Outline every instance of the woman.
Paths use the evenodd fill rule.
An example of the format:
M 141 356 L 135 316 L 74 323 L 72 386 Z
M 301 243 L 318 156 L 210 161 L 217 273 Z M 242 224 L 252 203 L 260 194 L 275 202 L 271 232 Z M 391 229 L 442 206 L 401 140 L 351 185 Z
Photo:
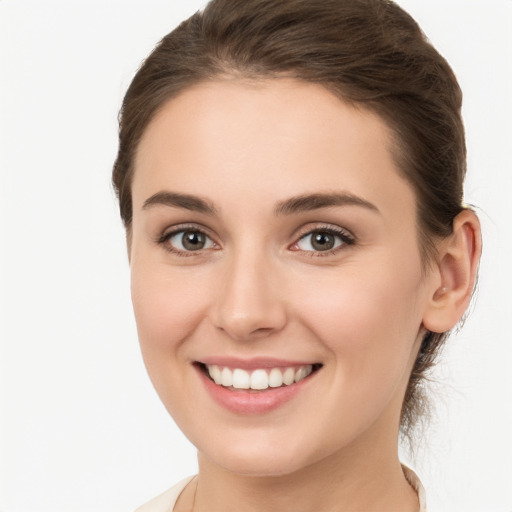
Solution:
M 113 177 L 127 234 L 132 276 L 132 298 L 145 365 L 161 400 L 182 430 L 198 449 L 199 473 L 139 509 L 144 511 L 315 510 L 426 511 L 423 487 L 412 471 L 400 465 L 397 453 L 399 430 L 408 435 L 425 406 L 421 384 L 449 330 L 458 323 L 471 298 L 481 247 L 478 218 L 461 201 L 466 162 L 460 90 L 448 63 L 428 44 L 415 22 L 393 3 L 380 0 L 243 0 L 215 0 L 163 39 L 139 70 L 126 95 L 120 119 L 120 144 Z

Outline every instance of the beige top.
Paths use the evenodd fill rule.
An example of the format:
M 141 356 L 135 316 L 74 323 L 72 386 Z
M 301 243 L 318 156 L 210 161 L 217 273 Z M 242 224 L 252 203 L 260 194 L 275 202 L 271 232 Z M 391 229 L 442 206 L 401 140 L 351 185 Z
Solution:
M 172 512 L 179 496 L 186 486 L 195 476 L 190 476 L 180 481 L 174 486 L 137 509 L 135 512 Z M 420 512 L 427 512 L 426 505 L 425 492 L 420 480 L 414 472 L 409 468 L 405 466 L 402 466 L 407 480 L 417 493 L 420 505 Z

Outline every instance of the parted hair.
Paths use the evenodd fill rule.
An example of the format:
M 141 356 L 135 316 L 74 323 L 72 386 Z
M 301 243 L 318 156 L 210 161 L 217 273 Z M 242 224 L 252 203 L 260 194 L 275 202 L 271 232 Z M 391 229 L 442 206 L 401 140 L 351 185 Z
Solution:
M 463 185 L 466 167 L 466 147 L 461 112 L 462 94 L 452 69 L 430 43 L 412 17 L 390 0 L 212 0 L 203 10 L 196 13 L 163 38 L 140 67 L 126 93 L 119 116 L 119 148 L 113 171 L 113 184 L 119 199 L 121 217 L 129 237 L 132 217 L 131 185 L 137 148 L 146 128 L 157 112 L 169 100 L 192 85 L 225 77 L 248 79 L 293 78 L 321 85 L 344 101 L 377 114 L 386 122 L 393 136 L 391 151 L 401 174 L 413 187 L 417 203 L 418 242 L 422 251 L 425 267 L 436 259 L 435 241 L 451 234 L 454 217 L 463 210 Z M 410 377 L 401 412 L 401 432 L 409 439 L 418 420 L 424 416 L 429 404 L 424 388 L 424 381 L 435 362 L 448 333 L 426 332 Z

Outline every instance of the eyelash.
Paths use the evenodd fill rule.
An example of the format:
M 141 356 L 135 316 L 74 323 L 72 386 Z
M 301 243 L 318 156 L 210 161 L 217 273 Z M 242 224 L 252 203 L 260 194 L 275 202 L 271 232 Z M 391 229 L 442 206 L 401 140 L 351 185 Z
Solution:
M 292 246 L 297 246 L 300 241 L 316 233 L 327 234 L 339 239 L 341 240 L 341 244 L 334 248 L 323 251 L 310 250 L 312 251 L 301 250 L 309 257 L 324 257 L 336 254 L 345 247 L 353 245 L 356 243 L 356 239 L 351 233 L 344 229 L 332 226 L 317 226 L 312 229 L 307 230 L 299 236 L 297 240 Z M 292 249 L 297 251 L 301 251 L 300 247 L 299 249 Z
M 290 247 L 297 246 L 299 242 L 316 233 L 327 234 L 339 239 L 342 243 L 334 248 L 323 251 L 292 249 L 289 250 L 306 253 L 308 257 L 321 257 L 330 256 L 336 254 L 346 246 L 350 246 L 356 244 L 356 239 L 351 233 L 344 229 L 331 226 L 318 226 L 307 230 L 300 234 L 297 239 Z M 189 232 L 202 234 L 216 246 L 218 246 L 202 227 L 195 225 L 182 225 L 175 227 L 171 232 L 164 232 L 161 236 L 157 238 L 156 242 L 169 252 L 184 257 L 196 256 L 202 253 L 204 249 L 200 249 L 196 251 L 184 251 L 174 248 L 168 241 L 178 234 Z
M 189 232 L 195 233 L 199 233 L 205 236 L 208 240 L 212 241 L 216 245 L 217 245 L 207 233 L 204 229 L 199 226 L 195 225 L 181 225 L 176 227 L 171 231 L 162 233 L 162 234 L 156 241 L 158 244 L 163 246 L 165 250 L 171 253 L 175 254 L 179 256 L 186 257 L 196 256 L 202 253 L 203 250 L 200 249 L 196 251 L 184 251 L 174 248 L 168 241 L 178 234 Z

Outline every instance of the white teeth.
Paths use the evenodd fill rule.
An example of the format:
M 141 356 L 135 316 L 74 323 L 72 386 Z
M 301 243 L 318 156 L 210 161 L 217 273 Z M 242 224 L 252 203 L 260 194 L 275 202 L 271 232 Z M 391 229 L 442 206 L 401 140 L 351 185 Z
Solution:
M 265 370 L 257 370 L 253 371 L 250 377 L 250 389 L 261 390 L 269 388 L 269 378 Z
M 232 385 L 233 385 L 233 373 L 228 368 L 224 368 L 221 373 L 221 381 L 222 386 L 224 386 L 228 387 Z
M 284 373 L 283 376 L 283 383 L 286 385 L 290 385 L 294 382 L 295 372 L 293 368 L 287 368 Z
M 271 387 L 280 387 L 283 383 L 283 375 L 281 371 L 277 368 L 273 368 L 270 372 L 268 380 L 270 388 Z
M 287 386 L 302 380 L 312 373 L 313 369 L 312 365 L 305 365 L 297 368 L 289 367 L 283 371 L 279 368 L 273 368 L 269 370 L 257 369 L 251 372 L 241 369 L 232 369 L 225 367 L 221 369 L 218 365 L 207 365 L 207 369 L 210 376 L 216 384 L 226 387 L 233 387 L 237 389 L 243 389 L 264 390 L 270 388 L 277 388 L 283 385 Z
M 217 365 L 213 365 L 208 368 L 208 370 L 209 374 L 216 384 L 221 384 L 222 380 L 221 375 L 221 373 Z
M 312 365 L 308 365 L 298 369 L 295 374 L 294 379 L 295 382 L 298 382 L 308 376 L 312 371 Z
M 305 376 L 305 372 L 303 368 L 299 368 L 295 373 L 294 378 L 294 382 L 299 382 Z
M 250 389 L 250 376 L 248 372 L 244 370 L 240 369 L 235 369 L 233 372 L 233 376 L 232 383 L 233 387 L 239 389 Z

